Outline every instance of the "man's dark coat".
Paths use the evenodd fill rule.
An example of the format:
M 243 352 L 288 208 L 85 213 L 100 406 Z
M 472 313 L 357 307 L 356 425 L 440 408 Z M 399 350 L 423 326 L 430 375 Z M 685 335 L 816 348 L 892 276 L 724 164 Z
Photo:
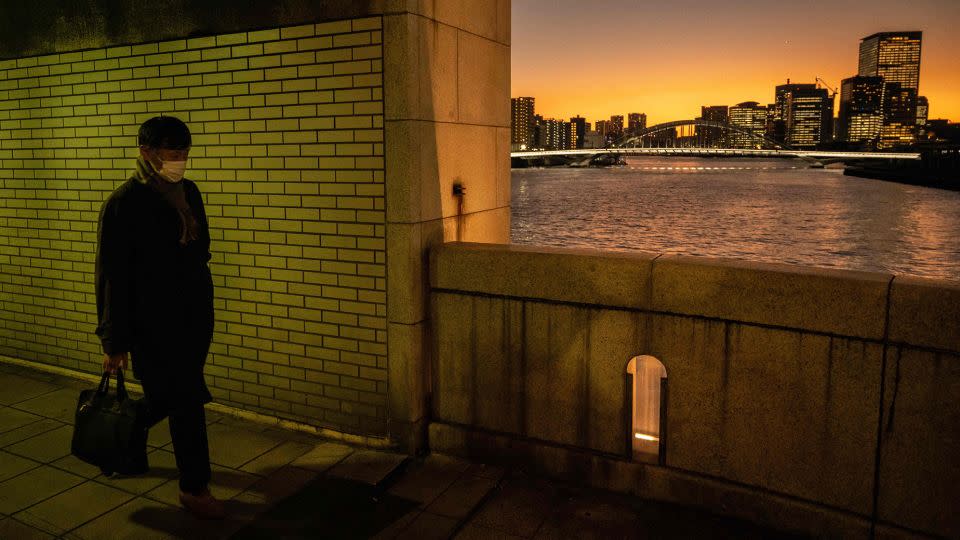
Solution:
M 214 324 L 212 279 L 208 266 L 210 241 L 208 225 L 200 192 L 192 181 L 182 180 L 187 201 L 199 225 L 198 239 L 185 245 L 180 244 L 180 218 L 176 210 L 151 188 L 132 178 L 119 187 L 106 201 L 100 215 L 98 248 L 96 264 L 96 294 L 99 324 L 96 331 L 107 354 L 130 351 L 134 373 L 141 381 L 148 401 L 157 408 L 168 410 L 179 406 L 210 402 L 211 397 L 203 378 L 203 367 L 212 337 Z

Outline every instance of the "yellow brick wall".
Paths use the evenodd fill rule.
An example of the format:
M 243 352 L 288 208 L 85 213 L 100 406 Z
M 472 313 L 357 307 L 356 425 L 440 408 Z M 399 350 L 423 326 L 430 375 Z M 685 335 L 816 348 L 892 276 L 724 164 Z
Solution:
M 358 19 L 0 61 L 0 354 L 90 372 L 99 372 L 101 350 L 94 332 L 96 317 L 93 280 L 98 212 L 103 201 L 132 172 L 139 123 L 158 114 L 175 115 L 186 121 L 195 137 L 187 177 L 197 182 L 204 195 L 213 240 L 211 265 L 216 287 L 217 329 L 208 363 L 207 380 L 218 402 L 353 433 L 382 434 L 386 429 L 386 270 L 381 17 Z

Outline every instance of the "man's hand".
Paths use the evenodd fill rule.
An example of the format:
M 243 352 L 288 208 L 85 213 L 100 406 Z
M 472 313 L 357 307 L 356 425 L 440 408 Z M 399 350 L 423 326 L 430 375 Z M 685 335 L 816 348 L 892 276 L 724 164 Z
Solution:
M 123 352 L 121 353 L 117 353 L 110 355 L 105 354 L 103 362 L 103 371 L 115 374 L 118 368 L 123 369 L 127 369 L 128 359 L 128 352 Z

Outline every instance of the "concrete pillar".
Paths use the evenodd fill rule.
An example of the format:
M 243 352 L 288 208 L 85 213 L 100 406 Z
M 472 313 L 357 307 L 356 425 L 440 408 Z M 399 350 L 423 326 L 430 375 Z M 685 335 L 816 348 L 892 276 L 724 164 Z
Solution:
M 510 204 L 509 147 L 510 110 L 510 0 L 468 0 L 406 2 L 417 6 L 384 14 L 384 77 L 387 209 L 388 398 L 391 440 L 412 453 L 423 447 L 429 405 L 430 385 L 427 255 L 429 247 L 446 241 L 509 242 Z M 463 196 L 454 195 L 455 184 L 464 187 Z

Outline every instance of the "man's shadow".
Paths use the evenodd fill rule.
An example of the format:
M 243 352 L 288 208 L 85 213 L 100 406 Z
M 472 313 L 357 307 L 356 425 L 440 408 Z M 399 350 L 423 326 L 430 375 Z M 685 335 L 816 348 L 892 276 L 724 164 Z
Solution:
M 222 520 L 200 520 L 182 509 L 160 503 L 135 509 L 128 518 L 134 523 L 176 538 L 203 539 L 233 538 L 238 540 L 321 538 L 362 539 L 371 537 L 418 506 L 418 503 L 386 493 L 385 487 L 345 479 L 329 477 L 288 465 L 275 471 L 263 471 L 264 476 L 235 497 L 223 501 L 227 517 Z M 217 471 L 216 485 L 241 486 L 249 479 L 249 475 L 228 471 Z M 175 468 L 154 467 L 144 476 L 174 479 L 179 475 Z

